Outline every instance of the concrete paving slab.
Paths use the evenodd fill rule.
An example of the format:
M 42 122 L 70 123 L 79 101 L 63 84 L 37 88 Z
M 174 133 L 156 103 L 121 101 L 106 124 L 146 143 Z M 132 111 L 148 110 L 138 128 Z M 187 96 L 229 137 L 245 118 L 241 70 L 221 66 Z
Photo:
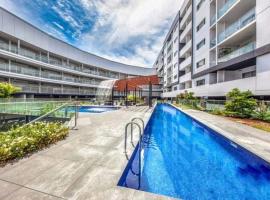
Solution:
M 0 180 L 0 199 L 4 199 L 4 198 L 22 187 L 19 186 L 5 181 Z
M 29 188 L 33 188 L 35 190 L 42 191 L 42 192 L 58 196 L 62 196 L 60 195 L 81 176 L 85 173 L 87 169 L 91 166 L 92 162 L 75 162 L 67 160 L 60 160 L 62 161 L 58 164 L 52 167 L 35 178 L 35 179 L 25 185 Z
M 0 179 L 12 182 L 18 184 L 22 185 L 26 184 L 30 181 L 38 176 L 48 169 L 49 169 L 55 165 L 60 161 L 49 157 L 36 156 L 36 155 L 30 158 L 25 162 L 22 163 L 18 162 L 15 166 L 8 170 L 3 173 L 0 174 Z
M 4 200 L 61 200 L 62 198 L 57 197 L 47 194 L 30 189 L 26 188 L 22 188 L 20 189 L 8 196 L 3 199 Z

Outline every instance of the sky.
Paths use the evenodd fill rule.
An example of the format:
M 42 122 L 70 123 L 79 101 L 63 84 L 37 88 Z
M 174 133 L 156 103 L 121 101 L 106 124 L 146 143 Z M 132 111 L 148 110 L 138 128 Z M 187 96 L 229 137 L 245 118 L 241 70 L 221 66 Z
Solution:
M 0 5 L 11 12 L 34 25 L 44 31 L 81 49 L 102 57 L 127 64 L 145 67 L 152 67 L 162 47 L 162 44 L 177 12 L 180 7 L 183 0 L 0 0 Z

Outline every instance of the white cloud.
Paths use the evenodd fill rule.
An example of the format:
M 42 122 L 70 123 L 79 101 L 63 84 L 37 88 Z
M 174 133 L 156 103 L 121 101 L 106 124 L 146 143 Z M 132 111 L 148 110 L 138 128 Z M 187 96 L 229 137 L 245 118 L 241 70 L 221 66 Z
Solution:
M 135 63 L 141 66 L 152 65 L 159 52 L 164 38 L 173 19 L 180 8 L 182 0 L 101 0 L 80 0 L 83 6 L 90 11 L 96 9 L 98 16 L 98 20 L 93 30 L 89 33 L 83 36 L 83 43 L 80 44 L 83 49 L 96 53 L 101 56 L 105 56 L 116 61 L 122 61 L 128 64 L 133 64 Z M 119 49 L 127 44 L 132 44 L 134 54 L 120 56 L 113 51 Z M 136 39 L 142 40 L 137 43 L 136 45 L 131 41 Z

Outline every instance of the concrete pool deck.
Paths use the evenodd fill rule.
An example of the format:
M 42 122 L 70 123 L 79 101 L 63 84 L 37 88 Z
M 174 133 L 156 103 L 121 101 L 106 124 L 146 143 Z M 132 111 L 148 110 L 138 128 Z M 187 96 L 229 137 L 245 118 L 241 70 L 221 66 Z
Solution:
M 13 165 L 9 164 L 3 168 L 0 168 L 0 200 L 13 200 L 32 199 L 36 200 L 43 199 L 48 199 L 52 200 L 57 199 L 113 199 L 117 200 L 126 199 L 137 200 L 142 199 L 169 199 L 171 198 L 156 195 L 144 192 L 117 186 L 118 181 L 127 163 L 127 160 L 124 153 L 124 126 L 134 117 L 141 117 L 146 121 L 150 116 L 152 111 L 145 107 L 131 107 L 111 112 L 96 114 L 80 114 L 78 125 L 78 130 L 73 130 L 67 139 L 56 144 L 27 158 L 20 160 Z M 129 154 L 133 153 L 133 148 L 129 144 Z
M 101 199 L 130 200 L 173 199 L 166 197 L 117 186 L 117 183 L 127 163 L 125 155 L 123 152 L 124 140 L 124 125 L 134 117 L 142 117 L 146 122 L 150 116 L 152 111 L 145 107 L 131 107 L 111 112 L 96 114 L 80 114 L 78 125 L 78 130 L 73 130 L 67 139 L 60 142 L 27 158 L 20 160 L 14 164 L 10 164 L 0 169 L 0 199 L 6 200 L 39 199 L 48 199 L 52 200 L 59 199 Z M 213 115 L 199 111 L 191 110 L 183 111 L 205 124 L 260 156 L 266 160 L 270 161 L 270 134 L 266 132 Z M 129 152 L 132 153 L 133 149 L 129 144 Z

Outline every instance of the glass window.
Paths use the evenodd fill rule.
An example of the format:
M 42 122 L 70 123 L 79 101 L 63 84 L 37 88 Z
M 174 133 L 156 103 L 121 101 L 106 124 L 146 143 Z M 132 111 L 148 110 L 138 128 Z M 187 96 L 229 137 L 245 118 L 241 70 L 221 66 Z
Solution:
M 201 79 L 201 80 L 196 81 L 196 86 L 201 86 L 205 85 L 205 79 Z
M 205 18 L 199 23 L 199 25 L 197 27 L 197 32 L 204 26 L 206 21 Z
M 197 5 L 197 11 L 200 9 L 205 0 L 200 0 L 200 1 Z
M 245 78 L 255 77 L 256 75 L 256 71 L 250 71 L 252 72 L 247 72 L 242 74 L 242 78 L 244 79 Z
M 197 45 L 197 50 L 198 50 L 203 46 L 205 45 L 205 39 L 201 40 Z
M 205 65 L 205 59 L 200 60 L 198 63 L 197 61 L 196 67 L 199 68 Z

